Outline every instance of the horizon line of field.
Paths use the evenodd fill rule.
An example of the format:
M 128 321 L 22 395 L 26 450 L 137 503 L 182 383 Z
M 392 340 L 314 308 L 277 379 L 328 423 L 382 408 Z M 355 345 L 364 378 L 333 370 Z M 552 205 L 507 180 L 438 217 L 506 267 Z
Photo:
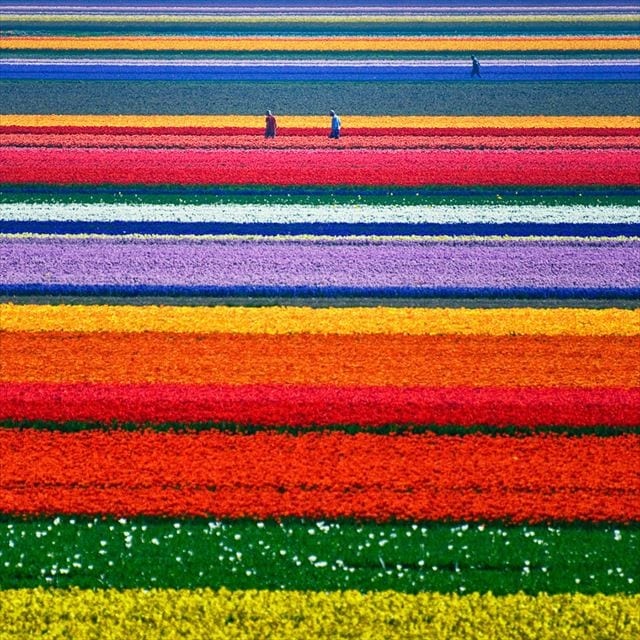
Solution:
M 499 7 L 490 11 L 474 5 L 475 15 L 456 14 L 455 9 L 450 8 L 450 13 L 434 8 L 416 9 L 388 6 L 385 11 L 368 11 L 362 7 L 349 13 L 325 9 L 309 10 L 299 7 L 300 13 L 293 13 L 285 7 L 278 7 L 277 11 L 262 10 L 254 13 L 248 7 L 234 14 L 219 8 L 191 12 L 174 5 L 169 13 L 166 6 L 164 13 L 136 9 L 132 7 L 118 11 L 105 9 L 92 11 L 85 7 L 80 14 L 69 8 L 52 7 L 47 13 L 41 10 L 35 13 L 3 11 L 4 19 L 25 22 L 69 22 L 101 21 L 162 22 L 174 20 L 188 22 L 205 21 L 227 23 L 237 23 L 278 22 L 389 22 L 393 23 L 422 22 L 456 22 L 460 23 L 491 22 L 498 20 L 518 22 L 544 22 L 548 20 L 556 22 L 604 22 L 633 21 L 637 18 L 631 7 L 626 10 L 619 6 L 599 10 L 569 11 L 547 7 L 547 13 L 533 12 L 518 13 L 518 6 L 508 12 Z

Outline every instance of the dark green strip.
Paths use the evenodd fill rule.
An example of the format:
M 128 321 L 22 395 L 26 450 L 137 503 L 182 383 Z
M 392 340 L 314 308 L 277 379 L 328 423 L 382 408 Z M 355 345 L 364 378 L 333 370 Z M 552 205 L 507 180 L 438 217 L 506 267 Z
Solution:
M 319 426 L 299 426 L 244 424 L 229 422 L 184 422 L 142 423 L 119 421 L 104 422 L 90 421 L 74 421 L 60 422 L 40 420 L 0 420 L 0 429 L 30 429 L 71 433 L 93 430 L 106 431 L 119 430 L 123 431 L 188 432 L 216 431 L 233 434 L 253 434 L 263 432 L 281 433 L 294 435 L 313 432 L 337 432 L 350 434 L 365 433 L 388 435 L 417 434 L 431 433 L 439 435 L 468 435 L 472 434 L 503 435 L 522 437 L 542 433 L 561 434 L 568 437 L 579 437 L 587 435 L 595 435 L 603 437 L 614 437 L 625 433 L 640 434 L 640 425 L 632 426 L 591 426 L 583 427 L 552 425 L 528 426 L 513 425 L 504 427 L 489 425 L 460 426 L 456 425 L 415 425 L 391 424 L 380 426 L 344 425 L 340 424 Z
M 560 115 L 634 115 L 637 110 L 637 84 L 621 82 L 510 82 L 498 83 L 462 81 L 454 82 L 276 82 L 158 81 L 72 81 L 0 80 L 1 113 L 51 114 L 260 114 L 268 107 L 281 114 L 317 115 L 333 107 L 343 114 L 378 115 Z
M 456 186 L 407 188 L 403 187 L 330 187 L 314 186 L 286 187 L 253 185 L 249 186 L 213 185 L 209 186 L 145 185 L 77 185 L 9 184 L 0 184 L 0 203 L 83 203 L 176 204 L 184 205 L 221 204 L 232 203 L 236 204 L 345 205 L 393 206 L 466 205 L 580 205 L 587 206 L 606 205 L 637 206 L 640 202 L 640 189 L 633 187 L 606 187 L 590 186 L 568 187 L 481 187 L 477 186 L 461 187 Z
M 156 60 L 160 57 L 164 59 L 184 59 L 186 55 L 190 59 L 255 60 L 257 55 L 261 60 L 291 60 L 292 51 L 250 51 L 188 51 L 180 50 L 159 52 L 150 50 L 104 50 L 91 50 L 90 57 L 94 60 L 119 58 L 141 60 L 147 59 Z M 330 53 L 331 59 L 350 60 L 370 60 L 374 59 L 395 60 L 417 59 L 432 60 L 468 60 L 466 52 L 454 51 L 413 51 L 382 50 L 378 51 L 334 51 Z M 627 50 L 601 50 L 555 51 L 544 51 L 526 52 L 526 58 L 561 60 L 573 59 L 592 60 L 627 60 L 634 55 Z M 47 59 L 72 58 L 87 58 L 87 50 L 37 50 L 36 55 Z M 510 51 L 491 51 L 491 58 L 503 61 L 522 59 L 524 52 Z M 0 58 L 34 58 L 34 50 L 23 50 L 0 50 Z M 309 60 L 317 59 L 327 60 L 327 51 L 295 51 L 295 58 Z
M 507 526 L 496 524 L 393 523 L 321 522 L 292 519 L 276 522 L 136 519 L 113 519 L 66 517 L 27 520 L 5 517 L 0 523 L 0 588 L 66 587 L 99 588 L 167 588 L 226 587 L 232 589 L 394 590 L 412 593 L 429 590 L 441 592 L 548 593 L 572 592 L 593 593 L 638 593 L 640 584 L 640 526 L 612 525 Z

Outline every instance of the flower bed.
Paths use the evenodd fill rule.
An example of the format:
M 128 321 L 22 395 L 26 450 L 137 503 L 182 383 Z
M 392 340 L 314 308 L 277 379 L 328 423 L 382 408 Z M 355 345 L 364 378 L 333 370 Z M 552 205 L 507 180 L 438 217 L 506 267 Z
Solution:
M 640 636 L 639 600 L 640 328 L 640 236 L 638 154 L 631 11 L 547 7 L 545 16 L 513 6 L 497 25 L 494 8 L 482 4 L 469 13 L 390 6 L 387 14 L 369 6 L 301 10 L 282 0 L 277 21 L 266 8 L 131 7 L 72 13 L 51 4 L 10 17 L 3 66 L 8 75 L 0 131 L 0 632 L 18 637 L 364 638 L 623 638 Z M 483 78 L 469 78 L 468 48 L 483 52 Z M 329 108 L 340 110 L 344 137 L 328 140 Z M 264 110 L 278 115 L 278 137 L 263 138 Z
M 637 165 L 640 153 L 624 149 L 547 151 L 543 150 L 502 151 L 486 150 L 375 150 L 361 149 L 325 150 L 251 149 L 184 150 L 11 148 L 2 149 L 3 163 L 0 167 L 0 181 L 19 183 L 98 184 L 205 184 L 344 185 L 380 185 L 419 186 L 430 184 L 473 185 L 636 185 L 638 181 Z

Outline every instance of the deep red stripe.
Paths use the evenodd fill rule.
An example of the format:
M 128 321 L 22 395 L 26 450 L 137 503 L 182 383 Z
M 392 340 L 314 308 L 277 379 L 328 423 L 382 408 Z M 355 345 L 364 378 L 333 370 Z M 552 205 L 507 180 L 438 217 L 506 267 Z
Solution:
M 219 149 L 211 150 L 97 149 L 5 148 L 0 151 L 0 181 L 12 183 L 94 184 L 242 184 L 293 185 L 384 185 L 417 186 L 431 184 L 470 185 L 640 185 L 640 153 L 632 150 L 523 150 L 519 151 L 469 150 L 373 150 L 366 149 L 260 150 Z
M 640 388 L 597 388 L 587 389 L 555 388 L 416 388 L 370 387 L 351 388 L 262 385 L 226 386 L 159 384 L 133 385 L 1 383 L 0 388 L 0 419 L 65 421 L 78 420 L 107 422 L 116 421 L 149 422 L 192 422 L 215 421 L 245 424 L 304 426 L 309 425 L 354 424 L 373 427 L 388 424 L 482 425 L 507 426 L 567 425 L 579 427 L 604 425 L 617 426 L 636 426 L 640 424 Z

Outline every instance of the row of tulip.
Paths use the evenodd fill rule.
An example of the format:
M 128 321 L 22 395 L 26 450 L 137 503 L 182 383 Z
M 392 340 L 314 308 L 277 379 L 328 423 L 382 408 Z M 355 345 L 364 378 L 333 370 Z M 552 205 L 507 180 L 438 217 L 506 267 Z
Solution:
M 505 309 L 357 307 L 337 308 L 316 308 L 297 306 L 259 307 L 231 307 L 225 306 L 193 307 L 161 305 L 125 306 L 63 304 L 41 305 L 5 303 L 0 305 L 4 331 L 57 332 L 83 333 L 102 332 L 137 333 L 141 332 L 255 334 L 314 334 L 337 335 L 370 334 L 435 335 L 475 335 L 510 336 L 525 335 L 612 336 L 640 336 L 640 309 L 528 308 Z
M 343 114 L 342 119 L 349 130 L 365 129 L 375 131 L 379 135 L 389 128 L 406 135 L 412 131 L 427 130 L 424 135 L 451 130 L 462 133 L 465 129 L 475 135 L 484 130 L 495 130 L 497 135 L 513 133 L 523 135 L 532 130 L 552 130 L 554 135 L 577 133 L 581 135 L 596 129 L 603 134 L 622 132 L 632 136 L 640 127 L 640 118 L 636 115 L 420 115 L 373 115 Z M 254 130 L 264 129 L 264 115 L 228 114 L 168 115 L 164 114 L 50 114 L 10 113 L 3 116 L 0 131 L 6 134 L 19 127 L 26 132 L 44 133 L 51 129 L 72 127 L 71 132 L 81 132 L 88 128 L 97 133 L 112 133 L 143 129 L 152 132 L 159 130 L 168 133 L 177 130 L 192 134 L 248 128 Z M 285 114 L 277 116 L 280 126 L 287 129 L 326 129 L 328 117 L 319 115 L 303 115 Z
M 220 640 L 299 640 L 310 637 L 319 640 L 378 638 L 393 640 L 438 640 L 457 637 L 462 627 L 467 638 L 486 640 L 498 637 L 508 640 L 534 637 L 539 640 L 574 639 L 589 637 L 611 640 L 640 633 L 639 596 L 589 596 L 574 594 L 528 596 L 520 594 L 499 597 L 491 594 L 461 596 L 424 593 L 413 596 L 389 591 L 363 594 L 355 591 L 332 592 L 195 590 L 67 590 L 35 589 L 3 592 L 5 605 L 0 611 L 0 624 L 15 638 L 32 638 L 42 634 L 86 639 L 99 637 L 106 640 L 139 637 L 151 640 L 176 636 Z
M 630 523 L 640 521 L 638 465 L 640 446 L 639 434 L 624 434 L 608 437 L 541 434 L 520 438 L 474 434 L 464 436 L 313 433 L 294 435 L 270 433 L 243 435 L 214 432 L 172 433 L 110 431 L 67 433 L 12 428 L 0 430 L 0 451 L 3 461 L 0 501 L 4 511 L 14 514 L 72 514 L 128 516 L 142 515 L 180 517 L 197 516 L 262 519 L 288 517 L 373 519 L 377 521 L 406 520 L 503 521 L 517 523 L 542 523 L 555 520 Z
M 0 377 L 3 382 L 94 383 L 161 383 L 227 385 L 378 386 L 403 387 L 596 387 L 633 387 L 640 378 L 640 363 L 636 357 L 640 344 L 640 336 L 589 336 L 383 335 L 264 335 L 258 334 L 124 333 L 7 332 L 2 335 L 3 368 Z
M 290 52 L 329 51 L 372 52 L 379 51 L 428 52 L 451 51 L 466 52 L 473 51 L 515 51 L 519 52 L 548 51 L 580 51 L 584 52 L 617 51 L 636 51 L 638 42 L 633 35 L 568 37 L 562 36 L 540 37 L 517 36 L 513 37 L 488 36 L 474 37 L 299 37 L 257 37 L 253 38 L 204 36 L 200 37 L 156 37 L 130 36 L 125 38 L 105 36 L 31 36 L 7 35 L 0 41 L 0 50 L 9 51 L 51 51 L 55 50 L 70 51 L 205 51 L 213 52 L 228 51 L 234 52 L 247 51 L 259 52 L 284 51 Z
M 546 150 L 414 149 L 381 150 L 369 149 L 188 149 L 140 149 L 34 148 L 2 147 L 0 151 L 0 181 L 14 183 L 105 184 L 199 184 L 336 185 L 397 185 L 402 186 L 441 185 L 637 185 L 639 152 L 631 149 Z
M 559 431 L 569 434 L 589 432 L 607 434 L 637 429 L 640 422 L 640 391 L 635 387 L 436 387 L 354 386 L 344 387 L 325 385 L 235 385 L 144 383 L 105 384 L 89 383 L 0 382 L 0 418 L 4 424 L 58 430 L 109 429 L 119 427 L 131 429 L 150 428 L 162 430 L 222 430 L 227 432 L 252 433 L 265 429 L 296 433 L 324 429 L 335 429 L 347 432 L 374 431 L 379 433 L 424 432 L 461 434 L 478 432 L 497 433 Z M 634 384 L 628 376 L 624 384 Z
M 321 149 L 327 146 L 326 130 L 321 131 L 314 129 L 281 130 L 277 138 L 265 139 L 260 129 L 249 129 L 236 135 L 220 132 L 174 134 L 170 133 L 121 133 L 118 128 L 94 133 L 65 131 L 48 133 L 44 132 L 35 133 L 31 131 L 0 133 L 0 147 L 152 148 L 167 149 L 190 149 L 224 148 Z M 394 130 L 392 135 L 385 135 L 382 131 L 373 129 L 367 132 L 359 131 L 349 131 L 347 136 L 343 136 L 335 146 L 340 148 L 409 149 L 604 149 L 634 149 L 640 147 L 638 136 L 628 135 L 612 135 L 607 131 L 600 135 L 549 135 L 535 131 L 536 135 L 508 132 L 502 135 L 473 135 L 476 130 L 467 130 L 464 135 L 443 135 L 441 131 L 434 131 L 432 135 L 426 135 L 421 131 L 412 131 L 410 135 L 404 135 L 402 130 Z

